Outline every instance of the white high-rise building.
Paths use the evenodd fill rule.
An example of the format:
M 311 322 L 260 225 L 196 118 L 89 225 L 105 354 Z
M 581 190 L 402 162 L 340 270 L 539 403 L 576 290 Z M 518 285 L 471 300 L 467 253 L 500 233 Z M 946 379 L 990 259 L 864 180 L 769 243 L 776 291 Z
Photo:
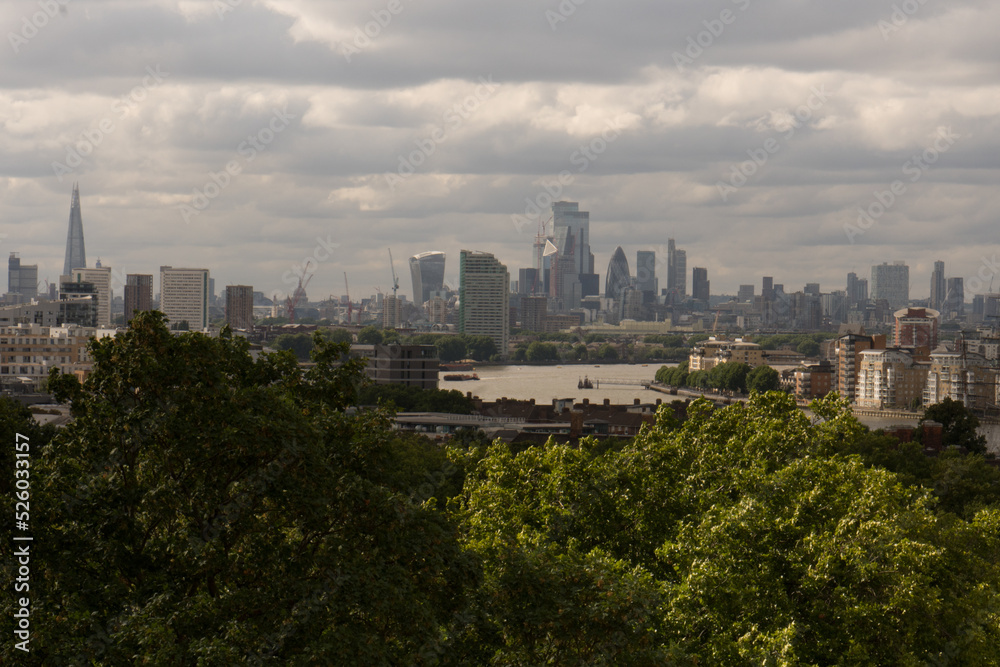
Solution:
M 459 332 L 468 335 L 485 335 L 493 340 L 501 357 L 506 358 L 509 339 L 509 273 L 506 266 L 501 263 L 491 253 L 462 250 L 460 256 L 460 277 Z
M 97 268 L 86 268 L 78 267 L 72 269 L 69 279 L 62 282 L 88 282 L 94 284 L 98 297 L 98 308 L 97 327 L 111 327 L 111 303 L 113 296 L 111 288 L 111 267 L 100 266 L 100 260 Z
M 204 330 L 209 324 L 208 312 L 209 269 L 175 268 L 168 266 L 160 266 L 160 309 L 169 320 L 169 326 L 174 329 L 182 321 L 186 321 L 192 331 Z

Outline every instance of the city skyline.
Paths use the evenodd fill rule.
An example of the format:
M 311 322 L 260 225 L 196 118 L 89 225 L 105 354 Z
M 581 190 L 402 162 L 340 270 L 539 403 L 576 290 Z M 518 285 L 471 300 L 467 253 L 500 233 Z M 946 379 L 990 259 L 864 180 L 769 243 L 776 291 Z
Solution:
M 596 267 L 605 267 L 618 244 L 664 256 L 667 237 L 687 249 L 689 266 L 708 267 L 716 293 L 729 293 L 779 266 L 779 283 L 840 285 L 849 270 L 864 277 L 872 265 L 904 257 L 911 268 L 913 298 L 928 298 L 933 261 L 943 260 L 966 285 L 993 256 L 1000 117 L 991 26 L 1000 7 L 969 1 L 894 17 L 892 7 L 854 1 L 792 13 L 768 3 L 572 5 L 574 11 L 517 1 L 475 10 L 459 4 L 406 5 L 361 46 L 356 43 L 383 6 L 305 0 L 201 3 L 166 0 L 120 4 L 76 0 L 28 31 L 39 4 L 16 0 L 0 6 L 0 24 L 16 37 L 0 55 L 0 93 L 6 105 L 0 202 L 2 247 L 39 266 L 39 279 L 57 280 L 63 260 L 67 193 L 79 181 L 90 255 L 126 273 L 154 273 L 160 264 L 211 267 L 219 285 L 252 284 L 266 295 L 295 289 L 285 278 L 310 257 L 319 258 L 310 293 L 342 295 L 345 270 L 355 291 L 366 296 L 391 283 L 384 250 L 390 241 L 400 258 L 435 249 L 455 258 L 464 246 L 491 251 L 515 272 L 531 265 L 530 244 L 550 200 L 572 200 L 591 213 L 590 240 Z M 236 45 L 254 43 L 252 58 Z M 539 50 L 512 49 L 533 42 Z

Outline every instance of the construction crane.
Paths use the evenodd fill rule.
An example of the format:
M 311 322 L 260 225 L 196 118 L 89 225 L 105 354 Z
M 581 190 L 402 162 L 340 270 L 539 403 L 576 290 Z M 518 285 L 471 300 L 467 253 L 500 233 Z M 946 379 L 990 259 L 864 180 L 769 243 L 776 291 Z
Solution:
M 305 288 L 311 280 L 314 274 L 309 274 L 304 284 L 301 277 L 299 278 L 298 285 L 294 292 L 286 300 L 286 307 L 289 324 L 294 324 L 294 309 L 305 293 Z
M 350 297 L 349 290 L 348 280 L 347 275 L 345 270 L 344 274 L 345 284 L 345 288 L 348 304 L 347 324 L 352 324 L 353 309 L 353 305 Z
M 394 264 L 391 251 L 391 247 L 389 250 L 390 263 L 391 271 L 392 271 L 393 285 L 392 289 L 394 298 L 396 296 L 399 287 L 399 283 L 397 275 L 394 268 Z

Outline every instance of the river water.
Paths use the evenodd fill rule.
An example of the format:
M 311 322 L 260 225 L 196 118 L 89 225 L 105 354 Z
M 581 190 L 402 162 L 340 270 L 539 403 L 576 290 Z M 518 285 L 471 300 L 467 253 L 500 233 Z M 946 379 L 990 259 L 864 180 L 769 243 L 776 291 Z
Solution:
M 492 401 L 502 398 L 525 400 L 534 398 L 537 403 L 550 403 L 554 399 L 574 399 L 578 402 L 587 397 L 591 403 L 601 403 L 606 397 L 614 404 L 632 404 L 635 398 L 644 403 L 654 403 L 658 397 L 666 403 L 676 398 L 672 396 L 644 388 L 638 383 L 653 380 L 656 372 L 664 364 L 652 363 L 647 365 L 633 364 L 619 364 L 546 366 L 516 365 L 475 367 L 474 372 L 480 377 L 479 381 L 439 381 L 439 388 L 470 392 L 486 401 Z M 873 429 L 899 424 L 916 425 L 916 420 L 861 416 L 858 420 Z M 980 428 L 980 432 L 986 436 L 991 450 L 1000 454 L 1000 426 L 988 425 Z M 594 389 L 578 389 L 578 382 L 586 376 L 597 385 Z M 631 386 L 599 383 L 609 380 L 622 380 L 636 382 Z M 665 364 L 673 367 L 676 363 Z

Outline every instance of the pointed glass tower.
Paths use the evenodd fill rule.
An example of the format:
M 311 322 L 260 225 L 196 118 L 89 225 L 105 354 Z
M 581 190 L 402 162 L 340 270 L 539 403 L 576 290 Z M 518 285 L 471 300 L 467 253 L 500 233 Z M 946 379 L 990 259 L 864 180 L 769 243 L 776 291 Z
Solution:
M 63 275 L 71 275 L 71 271 L 75 268 L 82 268 L 86 267 L 85 251 L 78 183 L 73 185 L 72 198 Z

